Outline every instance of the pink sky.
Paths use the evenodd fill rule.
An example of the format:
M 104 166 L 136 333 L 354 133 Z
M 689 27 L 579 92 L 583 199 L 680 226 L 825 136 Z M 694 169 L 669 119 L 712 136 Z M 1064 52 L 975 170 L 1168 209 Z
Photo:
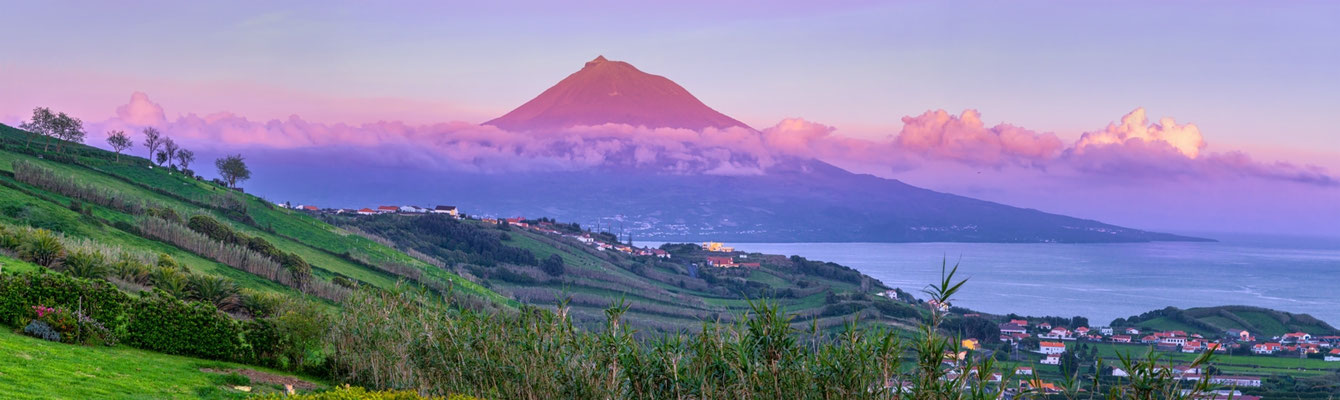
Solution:
M 1340 170 L 1340 146 L 1330 114 L 1340 106 L 1340 82 L 1332 74 L 1340 49 L 1340 7 L 1328 2 L 1216 3 L 1212 13 L 1199 3 L 1139 2 L 1065 9 L 1040 2 L 966 4 L 845 2 L 835 6 L 798 2 L 650 5 L 604 2 L 566 6 L 538 3 L 521 8 L 449 2 L 387 7 L 363 3 L 253 3 L 67 4 L 36 2 L 9 6 L 21 18 L 0 27 L 0 53 L 21 56 L 0 58 L 0 123 L 17 124 L 34 106 L 47 106 L 81 117 L 98 130 L 156 125 L 207 153 L 258 147 L 299 148 L 353 146 L 434 167 L 485 170 L 590 166 L 629 151 L 635 160 L 672 159 L 720 173 L 753 173 L 756 169 L 738 163 L 736 152 L 762 164 L 777 156 L 812 156 L 855 170 L 955 193 L 1150 229 L 1340 233 L 1317 222 L 1340 220 L 1335 174 Z M 475 126 L 518 106 L 579 67 L 599 53 L 676 81 L 712 107 L 762 130 L 761 134 L 673 131 L 614 126 L 577 128 L 551 139 Z M 71 28 L 49 29 L 54 19 Z M 100 145 L 101 130 L 89 137 Z

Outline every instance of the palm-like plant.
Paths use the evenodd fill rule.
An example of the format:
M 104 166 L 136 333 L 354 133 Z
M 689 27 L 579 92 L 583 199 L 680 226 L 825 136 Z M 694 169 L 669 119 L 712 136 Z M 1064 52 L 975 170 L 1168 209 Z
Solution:
M 80 249 L 72 252 L 64 259 L 62 268 L 64 273 L 77 277 L 91 279 L 100 279 L 106 276 L 108 272 L 105 258 L 102 253 L 92 250 Z
M 154 286 L 178 298 L 185 298 L 189 293 L 189 281 L 185 274 L 174 268 L 159 267 L 154 269 L 151 275 Z
M 22 257 L 36 264 L 46 267 L 50 267 L 65 254 L 64 246 L 56 235 L 50 231 L 45 229 L 35 229 L 23 244 L 20 247 L 20 252 Z
M 151 272 L 150 267 L 127 257 L 123 256 L 119 261 L 112 265 L 112 272 L 118 277 L 126 281 L 143 285 L 151 283 Z
M 230 280 L 219 277 L 201 274 L 193 274 L 188 277 L 190 292 L 190 297 L 195 300 L 204 301 L 211 303 L 221 310 L 227 310 L 235 308 L 238 302 L 237 296 L 239 288 Z

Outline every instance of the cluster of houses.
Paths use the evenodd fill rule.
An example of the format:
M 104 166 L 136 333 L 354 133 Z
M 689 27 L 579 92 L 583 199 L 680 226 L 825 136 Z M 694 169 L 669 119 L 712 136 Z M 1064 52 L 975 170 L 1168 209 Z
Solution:
M 542 221 L 535 224 L 527 223 L 525 217 L 514 217 L 502 219 L 484 218 L 480 220 L 486 223 L 500 224 L 505 223 L 511 226 L 527 229 L 540 233 L 564 237 L 593 247 L 599 251 L 615 251 L 638 256 L 652 256 L 660 258 L 671 258 L 670 253 L 658 248 L 637 247 L 621 243 L 609 243 L 596 239 L 590 232 L 574 233 L 567 233 L 554 229 L 554 222 Z
M 1325 353 L 1325 360 L 1340 362 L 1340 336 L 1329 336 L 1315 337 L 1303 332 L 1288 333 L 1271 341 L 1258 343 L 1254 335 L 1244 330 L 1228 330 L 1223 337 L 1211 339 L 1201 335 L 1178 330 L 1155 332 L 1141 332 L 1139 328 L 1129 327 L 1117 329 L 1109 327 L 1102 327 L 1095 330 L 1087 327 L 1079 327 L 1072 330 L 1044 322 L 1031 326 L 1027 320 L 1012 320 L 999 325 L 1001 341 L 1017 343 L 1023 339 L 1036 336 L 1039 340 L 1053 340 L 1051 344 L 1078 340 L 1098 342 L 1125 343 L 1136 343 L 1153 345 L 1160 351 L 1191 353 L 1200 353 L 1205 351 L 1226 352 L 1231 348 L 1250 346 L 1253 353 L 1261 355 L 1287 354 L 1316 354 Z M 1042 353 L 1047 354 L 1045 346 Z
M 1305 332 L 1293 332 L 1274 338 L 1268 342 L 1252 344 L 1251 350 L 1254 354 L 1265 355 L 1272 355 L 1280 353 L 1305 355 L 1314 354 L 1324 354 L 1323 359 L 1330 362 L 1340 362 L 1340 336 L 1325 336 L 1315 337 Z
M 274 203 L 279 207 L 310 212 L 323 212 L 335 214 L 364 215 L 393 214 L 447 214 L 459 218 L 461 217 L 456 206 L 440 205 L 433 208 L 422 207 L 411 205 L 396 206 L 392 205 L 377 206 L 376 208 L 362 208 L 358 209 L 340 208 L 322 208 L 312 205 L 292 205 L 289 203 Z

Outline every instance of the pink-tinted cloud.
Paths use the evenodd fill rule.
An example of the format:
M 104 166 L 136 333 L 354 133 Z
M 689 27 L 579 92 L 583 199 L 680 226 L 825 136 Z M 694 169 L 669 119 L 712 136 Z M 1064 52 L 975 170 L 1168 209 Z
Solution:
M 1156 146 L 1164 145 L 1172 148 L 1189 158 L 1195 159 L 1207 145 L 1197 126 L 1193 124 L 1177 125 L 1173 118 L 1169 117 L 1162 118 L 1158 123 L 1149 124 L 1145 109 L 1140 107 L 1122 117 L 1120 125 L 1110 124 L 1102 131 L 1086 132 L 1074 146 L 1074 153 L 1081 154 L 1091 147 L 1138 142 L 1146 143 Z
M 117 109 L 117 117 L 94 127 L 138 132 L 143 126 L 156 126 L 182 144 L 233 149 L 253 147 L 289 149 L 360 149 L 366 156 L 362 162 L 483 171 L 562 170 L 605 167 L 633 167 L 654 169 L 670 173 L 761 174 L 785 158 L 815 158 L 841 165 L 875 166 L 885 171 L 934 168 L 947 162 L 972 167 L 1043 169 L 1058 168 L 1095 176 L 1142 179 L 1251 178 L 1331 186 L 1338 182 L 1321 167 L 1259 162 L 1242 152 L 1212 153 L 1195 124 L 1178 125 L 1169 117 L 1151 125 L 1139 108 L 1101 130 L 1085 133 L 1073 146 L 1067 147 L 1056 136 L 1002 123 L 988 128 L 974 109 L 955 116 L 939 109 L 903 119 L 906 125 L 898 134 L 881 140 L 854 138 L 836 134 L 834 127 L 791 117 L 759 132 L 742 128 L 691 130 L 610 124 L 574 127 L 552 132 L 516 132 L 464 122 L 415 125 L 391 120 L 362 124 L 327 124 L 308 121 L 297 116 L 260 122 L 227 112 L 204 115 L 189 114 L 167 121 L 163 108 L 138 91 L 127 104 Z
M 161 106 L 151 101 L 145 93 L 136 91 L 132 94 L 130 102 L 117 108 L 116 113 L 118 119 L 126 123 L 135 125 L 150 126 L 163 125 L 166 121 L 166 117 Z
M 956 117 L 942 110 L 926 111 L 921 116 L 901 118 L 905 125 L 895 140 L 901 149 L 931 158 L 949 159 L 973 165 L 998 167 L 1009 164 L 1029 166 L 1040 165 L 1057 156 L 1063 147 L 1062 142 L 1054 134 L 1048 133 L 1041 134 L 1011 125 L 1001 124 L 987 128 L 976 110 L 966 110 Z

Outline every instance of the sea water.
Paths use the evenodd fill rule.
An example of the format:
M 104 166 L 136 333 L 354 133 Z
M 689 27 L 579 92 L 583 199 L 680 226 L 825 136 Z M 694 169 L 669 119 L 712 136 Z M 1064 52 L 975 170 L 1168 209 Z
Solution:
M 942 260 L 959 265 L 959 277 L 969 279 L 954 305 L 997 314 L 1084 316 L 1094 325 L 1106 325 L 1116 317 L 1126 317 L 1169 306 L 1183 308 L 1224 305 L 1249 305 L 1311 315 L 1334 325 L 1340 325 L 1340 240 L 1330 239 L 1208 234 L 1221 242 L 1173 242 L 1100 244 L 895 243 L 731 243 L 737 250 L 770 254 L 799 255 L 812 260 L 830 261 L 852 267 L 893 287 L 898 287 L 924 298 L 920 291 L 940 278 Z

